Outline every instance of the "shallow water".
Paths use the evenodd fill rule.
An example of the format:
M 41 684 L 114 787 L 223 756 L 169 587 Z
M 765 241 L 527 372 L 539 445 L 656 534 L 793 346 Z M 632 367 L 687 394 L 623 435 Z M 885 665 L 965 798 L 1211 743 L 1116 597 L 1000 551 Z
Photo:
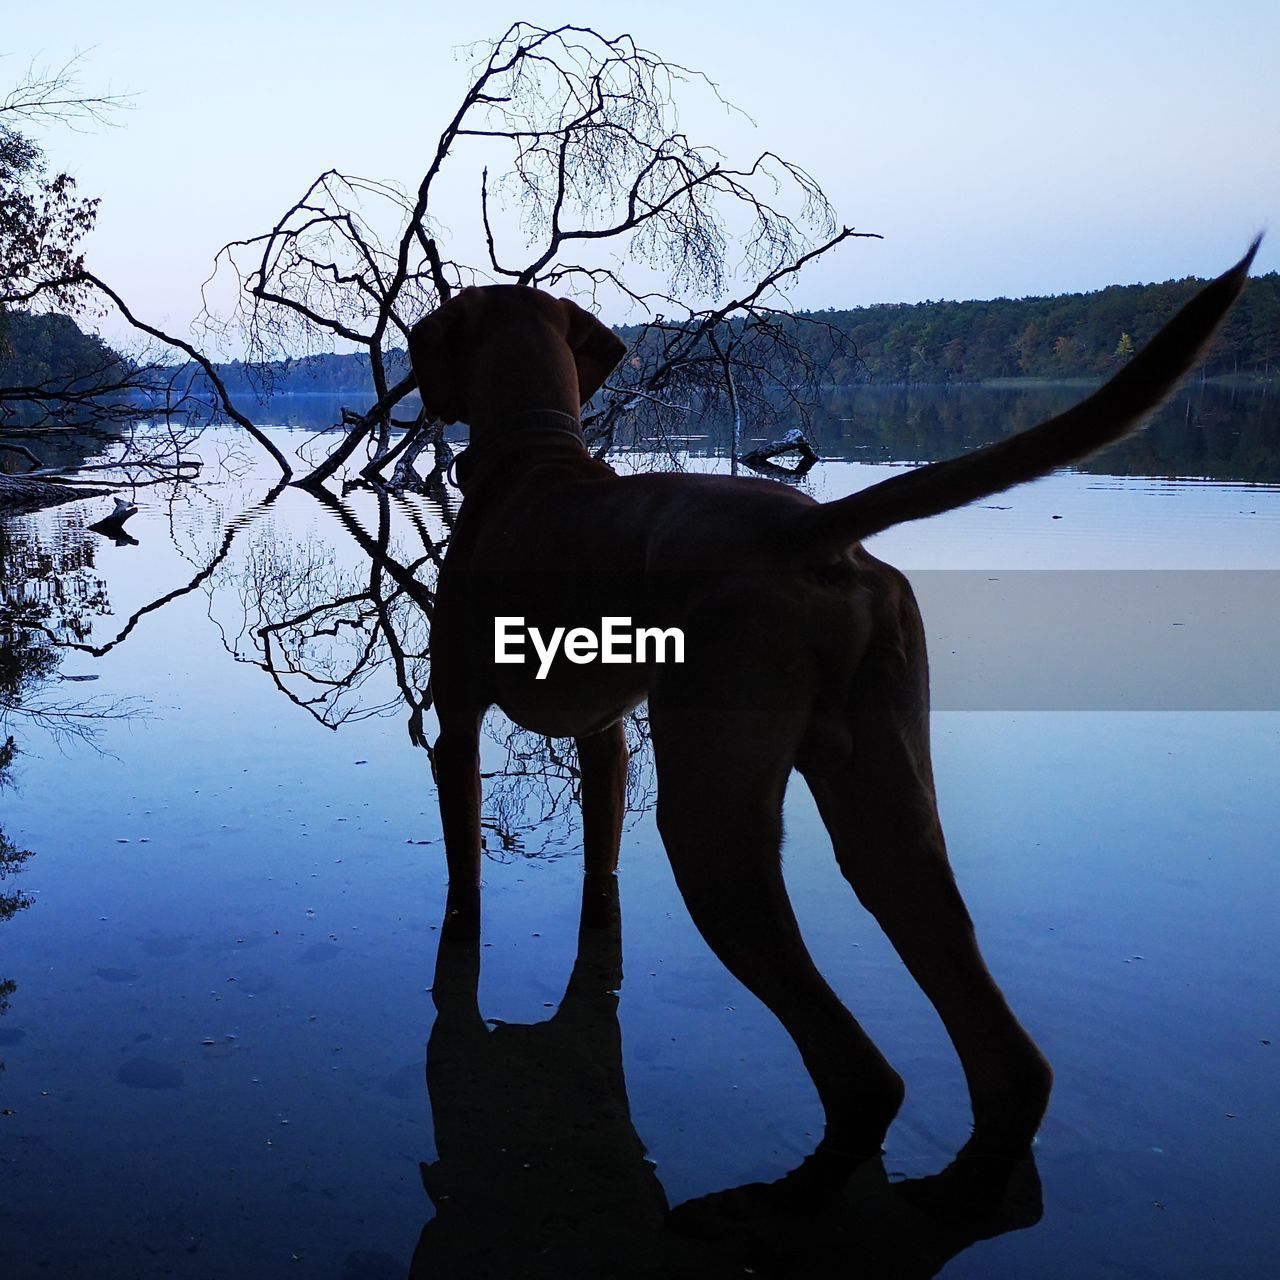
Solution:
M 169 503 L 153 489 L 129 527 L 140 545 L 116 547 L 85 532 L 85 503 L 10 522 L 9 539 L 45 577 L 23 589 L 63 640 L 70 615 L 92 629 L 27 696 L 26 707 L 114 709 L 92 746 L 11 716 L 19 754 L 0 817 L 6 837 L 31 856 L 0 885 L 31 900 L 0 926 L 0 978 L 16 983 L 0 1025 L 0 1259 L 6 1276 L 373 1277 L 415 1275 L 671 1274 L 1250 1277 L 1269 1272 L 1280 1238 L 1270 1206 L 1280 1177 L 1280 970 L 1276 929 L 1280 751 L 1274 647 L 1240 643 L 1229 662 L 1240 701 L 1190 696 L 1233 621 L 1204 609 L 1201 647 L 1168 638 L 1222 572 L 1264 605 L 1247 625 L 1266 638 L 1280 565 L 1280 491 L 1273 487 L 1070 473 L 874 540 L 871 550 L 919 576 L 938 674 L 993 606 L 946 611 L 944 584 L 1019 572 L 1041 585 L 1056 571 L 1138 570 L 1158 588 L 1190 582 L 1189 595 L 1146 625 L 1164 676 L 1144 710 L 1121 709 L 1114 688 L 1052 703 L 1053 671 L 1076 646 L 1044 653 L 1039 692 L 1020 706 L 994 695 L 934 713 L 936 775 L 952 858 L 992 969 L 1058 1075 L 1035 1155 L 1039 1178 L 994 1215 L 939 1219 L 897 1198 L 875 1167 L 855 1177 L 838 1206 L 800 1231 L 753 1218 L 708 1241 L 668 1232 L 662 1208 L 794 1169 L 821 1135 L 818 1102 L 790 1040 L 713 958 L 688 921 L 655 834 L 648 758 L 636 760 L 621 870 L 621 985 L 607 930 L 577 954 L 581 875 L 567 774 L 538 742 L 490 723 L 483 947 L 437 951 L 444 905 L 443 852 L 427 754 L 411 743 L 400 686 L 421 693 L 426 626 L 403 596 L 389 600 L 400 665 L 365 644 L 376 619 L 360 537 L 378 539 L 381 516 L 370 494 L 350 495 L 348 522 L 298 490 L 257 506 L 270 483 L 249 468 Z M 793 785 L 787 800 L 787 878 L 814 958 L 908 1083 L 907 1101 L 886 1142 L 889 1181 L 938 1173 L 968 1136 L 964 1079 L 935 1016 L 839 875 L 806 791 Z M 390 544 L 411 562 L 442 529 L 440 511 L 415 498 L 394 510 Z M 891 468 L 828 460 L 805 483 L 823 499 L 860 488 Z M 966 679 L 998 689 L 1007 663 L 970 638 Z M 1081 627 L 1105 653 L 1111 618 L 1083 592 Z

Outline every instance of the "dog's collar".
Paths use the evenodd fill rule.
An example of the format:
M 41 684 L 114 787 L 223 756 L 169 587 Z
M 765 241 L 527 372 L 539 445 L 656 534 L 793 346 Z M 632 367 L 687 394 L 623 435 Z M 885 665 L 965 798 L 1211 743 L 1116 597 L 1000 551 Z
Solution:
M 526 445 L 537 439 L 572 437 L 579 445 L 585 445 L 581 423 L 575 416 L 560 411 L 534 410 L 506 416 L 494 422 L 487 432 L 483 444 L 473 443 L 453 458 L 446 475 L 447 480 L 465 493 L 478 471 L 508 456 L 513 448 Z

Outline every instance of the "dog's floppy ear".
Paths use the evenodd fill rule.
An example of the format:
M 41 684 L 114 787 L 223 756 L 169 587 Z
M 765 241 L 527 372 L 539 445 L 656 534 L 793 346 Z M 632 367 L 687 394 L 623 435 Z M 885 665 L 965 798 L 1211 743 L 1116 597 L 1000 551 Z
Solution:
M 567 342 L 574 356 L 577 369 L 580 404 L 588 402 L 628 350 L 626 344 L 594 316 L 568 299 L 559 299 L 558 303 L 564 312 L 567 323 Z
M 466 417 L 466 406 L 462 401 L 462 389 L 458 384 L 457 369 L 452 338 L 460 317 L 455 307 L 452 315 L 448 304 L 417 323 L 408 334 L 408 353 L 424 407 L 429 415 L 446 423 L 456 422 Z

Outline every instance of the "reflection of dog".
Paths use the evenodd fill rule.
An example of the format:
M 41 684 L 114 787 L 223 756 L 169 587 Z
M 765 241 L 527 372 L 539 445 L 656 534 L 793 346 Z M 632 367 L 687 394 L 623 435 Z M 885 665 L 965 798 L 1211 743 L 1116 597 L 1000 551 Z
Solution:
M 975 1241 L 1034 1225 L 1042 1213 L 1039 1179 L 1033 1162 L 957 1161 L 940 1176 L 889 1182 L 881 1161 L 867 1161 L 834 1201 L 828 1185 L 810 1186 L 809 1163 L 777 1184 L 751 1184 L 705 1195 L 668 1211 L 665 1194 L 631 1121 L 617 1011 L 623 972 L 617 877 L 601 874 L 584 876 L 577 954 L 556 1014 L 536 1024 L 488 1023 L 478 1004 L 481 938 L 463 917 L 448 911 L 441 933 L 432 989 L 436 1015 L 427 1048 L 426 1073 L 438 1160 L 420 1168 L 435 1214 L 421 1232 L 409 1280 L 477 1276 L 570 1279 L 607 1276 L 612 1280 L 712 1280 L 753 1274 L 792 1277 L 868 1275 L 925 1280 Z
M 577 739 L 582 777 L 585 860 L 589 871 L 609 871 L 616 863 L 627 765 L 621 717 L 648 696 L 658 782 L 658 825 L 683 896 L 702 935 L 726 966 L 778 1016 L 797 1045 L 826 1110 L 825 1158 L 836 1165 L 877 1150 L 902 1098 L 902 1082 L 818 973 L 798 932 L 780 870 L 781 806 L 789 771 L 799 768 L 815 797 L 842 870 L 938 1011 L 963 1062 L 975 1120 L 970 1152 L 1010 1153 L 1026 1149 L 1047 1106 L 1051 1069 L 1011 1012 L 984 963 L 946 857 L 929 762 L 927 662 L 919 613 L 905 578 L 861 549 L 859 540 L 895 524 L 947 510 L 1044 474 L 1119 438 L 1165 398 L 1202 351 L 1242 287 L 1253 250 L 1239 265 L 1203 289 L 1116 377 L 1075 409 L 1018 436 L 947 462 L 925 466 L 824 506 L 786 485 L 757 479 L 666 474 L 619 477 L 584 448 L 577 413 L 625 352 L 621 341 L 576 305 L 518 285 L 468 289 L 413 328 L 409 352 L 428 412 L 471 424 L 471 441 L 456 469 L 465 495 L 439 584 L 432 638 L 433 688 L 441 726 L 436 763 L 453 905 L 464 914 L 477 911 L 481 843 L 478 741 L 481 718 L 493 703 L 529 730 Z M 535 679 L 536 666 L 493 662 L 495 617 L 520 617 L 549 636 L 556 628 L 597 627 L 609 616 L 685 633 L 685 662 L 640 665 L 554 660 L 546 679 Z
M 442 929 L 432 991 L 437 1013 L 427 1050 L 426 1074 L 439 1159 L 421 1172 L 437 1214 L 422 1233 L 410 1276 L 556 1277 L 661 1275 L 666 1199 L 630 1118 L 617 1013 L 622 964 L 617 882 L 612 875 L 585 878 L 577 958 L 555 1016 L 533 1025 L 504 1023 L 490 1028 L 477 1003 L 481 951 L 479 934 L 451 915 Z

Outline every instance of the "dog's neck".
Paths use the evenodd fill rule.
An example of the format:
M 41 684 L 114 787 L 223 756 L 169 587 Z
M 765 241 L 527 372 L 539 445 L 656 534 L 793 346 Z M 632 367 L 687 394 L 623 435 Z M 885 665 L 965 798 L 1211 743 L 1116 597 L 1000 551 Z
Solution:
M 481 474 L 502 469 L 530 453 L 567 449 L 574 454 L 585 453 L 585 444 L 581 424 L 576 415 L 557 410 L 528 410 L 506 415 L 482 424 L 472 424 L 470 444 L 455 458 L 451 469 L 454 482 L 465 494 Z

